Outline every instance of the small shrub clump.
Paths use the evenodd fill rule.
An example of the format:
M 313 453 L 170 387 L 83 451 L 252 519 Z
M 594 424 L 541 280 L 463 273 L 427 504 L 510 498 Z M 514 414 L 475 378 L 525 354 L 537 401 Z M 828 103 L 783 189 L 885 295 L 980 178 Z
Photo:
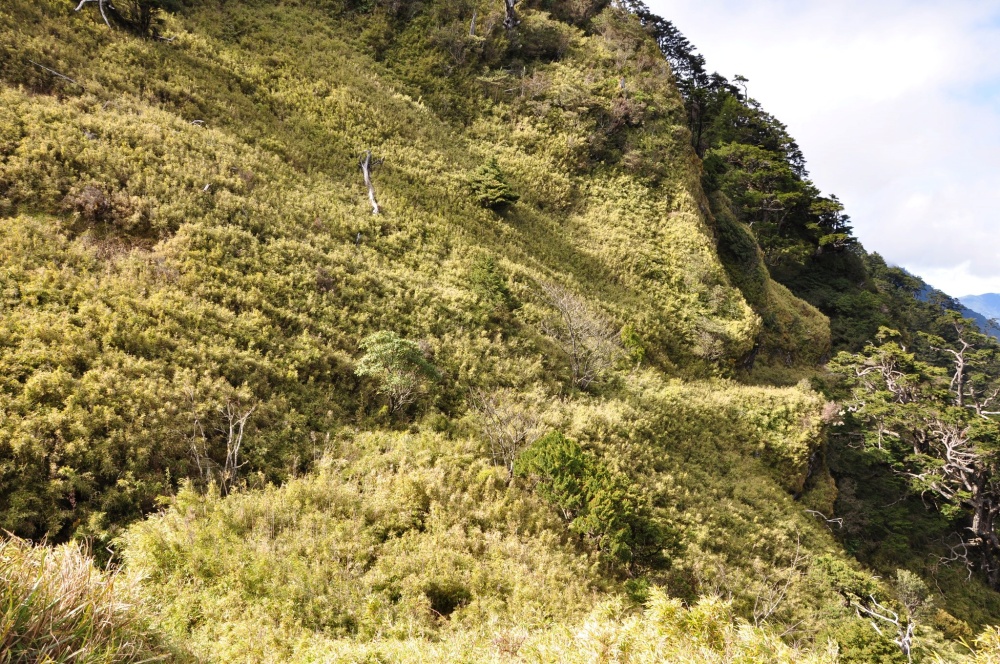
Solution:
M 664 527 L 653 520 L 646 500 L 624 474 L 610 469 L 595 456 L 582 449 L 581 445 L 554 430 L 541 438 L 521 454 L 516 474 L 533 479 L 536 492 L 557 508 L 572 530 L 591 540 L 608 559 L 631 570 L 639 566 L 662 566 L 666 561 L 664 551 L 668 538 Z
M 439 372 L 428 362 L 418 344 L 389 331 L 379 331 L 363 339 L 360 345 L 365 352 L 356 369 L 356 375 L 372 377 L 377 383 L 377 390 L 388 398 L 388 408 L 390 412 L 396 412 L 415 401 L 425 380 L 436 377 Z
M 476 171 L 470 180 L 470 186 L 476 203 L 482 207 L 487 208 L 499 213 L 504 212 L 518 201 L 520 196 L 513 191 L 495 158 L 493 158 Z

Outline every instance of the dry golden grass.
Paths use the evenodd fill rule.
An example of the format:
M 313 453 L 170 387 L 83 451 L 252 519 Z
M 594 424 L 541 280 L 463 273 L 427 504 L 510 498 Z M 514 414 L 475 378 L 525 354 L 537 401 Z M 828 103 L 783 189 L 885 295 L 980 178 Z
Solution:
M 12 538 L 0 540 L 0 664 L 28 662 L 91 664 L 164 661 L 168 655 L 156 655 L 157 640 L 149 634 L 145 619 L 137 601 L 135 577 L 115 571 L 103 573 L 94 567 L 91 559 L 79 546 L 67 545 L 54 548 L 34 545 L 23 540 Z

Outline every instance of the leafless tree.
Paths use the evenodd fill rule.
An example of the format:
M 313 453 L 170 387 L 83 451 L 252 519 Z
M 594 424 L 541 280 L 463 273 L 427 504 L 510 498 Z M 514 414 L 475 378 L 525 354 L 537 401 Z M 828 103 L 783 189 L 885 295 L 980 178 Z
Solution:
M 864 602 L 853 602 L 856 613 L 861 619 L 868 619 L 871 625 L 880 636 L 887 636 L 899 647 L 908 660 L 912 661 L 911 651 L 916 623 L 905 615 L 901 617 L 900 613 L 881 603 L 875 599 L 874 595 L 870 595 Z M 891 627 L 895 633 L 886 634 L 883 630 Z
M 828 529 L 833 530 L 832 525 L 836 525 L 839 529 L 844 527 L 844 519 L 839 517 L 835 518 L 830 518 L 821 512 L 816 510 L 806 509 L 805 512 L 813 516 L 818 517 L 824 521 Z
M 752 614 L 755 625 L 759 627 L 765 624 L 783 605 L 791 588 L 804 574 L 804 568 L 807 558 L 801 549 L 801 544 L 799 538 L 797 538 L 795 551 L 788 565 L 778 570 L 760 570 L 763 581 L 755 596 Z
M 515 8 L 518 0 L 504 0 L 505 6 L 505 13 L 504 26 L 508 31 L 512 30 L 520 24 L 520 19 L 517 14 Z
M 369 200 L 372 207 L 373 215 L 379 215 L 380 209 L 376 196 L 375 190 L 372 179 L 373 174 L 384 162 L 384 158 L 374 159 L 371 150 L 367 150 L 359 159 L 359 166 L 362 170 L 364 182 L 368 190 Z
M 889 639 L 898 646 L 908 660 L 912 662 L 912 651 L 916 629 L 918 624 L 934 606 L 932 597 L 924 581 L 917 575 L 905 569 L 898 569 L 891 595 L 887 595 L 874 581 L 868 579 L 837 589 L 850 607 L 854 608 L 857 616 L 863 620 L 867 620 L 878 634 Z
M 505 467 L 508 472 L 508 482 L 513 477 L 515 461 L 519 453 L 538 438 L 540 431 L 540 417 L 536 406 L 510 388 L 489 391 L 481 389 L 470 390 L 469 401 L 474 411 L 478 414 L 483 434 L 489 443 L 494 462 Z
M 239 470 L 247 463 L 240 460 L 240 454 L 243 442 L 246 424 L 257 407 L 256 404 L 248 408 L 244 408 L 238 401 L 228 399 L 224 406 L 218 408 L 224 424 L 218 431 L 225 437 L 226 445 L 226 457 L 221 471 L 220 482 L 221 488 L 224 494 L 228 494 L 237 485 Z
M 111 24 L 108 18 L 108 14 L 105 7 L 106 0 L 81 0 L 75 10 L 77 12 L 81 11 L 86 4 L 96 2 L 98 5 L 100 13 L 106 25 L 110 28 Z M 110 5 L 110 1 L 106 4 Z
M 945 556 L 937 556 L 938 563 L 948 565 L 958 563 L 965 567 L 967 574 L 966 581 L 971 580 L 975 570 L 974 556 L 972 551 L 970 551 L 970 546 L 974 546 L 960 533 L 953 533 L 940 541 L 949 551 L 949 555 Z
M 87 4 L 96 3 L 102 18 L 108 27 L 112 27 L 112 22 L 118 27 L 129 31 L 142 37 L 158 37 L 156 27 L 161 9 L 160 2 L 156 0 L 80 0 L 75 11 L 81 11 Z
M 552 338 L 570 358 L 574 384 L 585 389 L 611 369 L 623 353 L 619 331 L 584 300 L 570 291 L 558 285 L 545 282 L 541 287 L 548 301 L 557 310 L 557 317 L 543 322 L 543 332 Z
M 210 457 L 208 447 L 208 438 L 204 429 L 198 409 L 196 388 L 192 385 L 186 389 L 185 396 L 188 400 L 192 415 L 191 420 L 191 431 L 189 435 L 190 452 L 198 470 L 200 480 L 206 484 L 211 478 L 211 467 L 214 463 Z
M 185 394 L 192 411 L 189 445 L 201 482 L 207 483 L 217 478 L 222 492 L 228 495 L 237 484 L 239 471 L 247 463 L 241 460 L 241 453 L 244 440 L 246 426 L 257 406 L 244 407 L 238 399 L 228 398 L 223 405 L 215 409 L 220 418 L 214 430 L 213 439 L 216 434 L 225 441 L 225 456 L 222 464 L 212 459 L 212 443 L 203 423 L 201 414 L 198 407 L 196 387 L 188 387 Z

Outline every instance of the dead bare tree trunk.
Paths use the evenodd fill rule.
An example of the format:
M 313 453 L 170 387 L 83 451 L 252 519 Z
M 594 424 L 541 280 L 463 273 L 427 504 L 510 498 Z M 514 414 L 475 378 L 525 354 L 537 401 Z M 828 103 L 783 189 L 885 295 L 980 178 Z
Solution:
M 520 20 L 515 10 L 515 6 L 518 0 L 504 0 L 505 4 L 505 13 L 504 26 L 508 31 L 512 30 L 520 24 Z
M 469 398 L 470 406 L 478 413 L 483 433 L 490 445 L 490 451 L 495 463 L 502 464 L 507 470 L 509 483 L 513 478 L 516 458 L 522 450 L 538 438 L 540 426 L 540 418 L 536 409 L 532 404 L 524 402 L 514 390 L 503 389 L 490 392 L 480 389 L 470 391 Z
M 362 171 L 365 184 L 368 190 L 369 200 L 373 210 L 373 215 L 378 215 L 380 210 L 372 180 L 372 174 L 384 161 L 384 159 L 374 159 L 371 150 L 367 150 L 361 157 L 359 161 L 359 165 Z
M 907 615 L 902 615 L 888 606 L 877 601 L 871 594 L 864 602 L 852 602 L 858 617 L 863 619 L 867 618 L 870 624 L 879 635 L 887 637 L 900 647 L 903 655 L 907 657 L 908 662 L 912 662 L 912 650 L 916 623 L 912 614 L 907 606 Z M 895 633 L 884 634 L 882 627 L 891 626 Z
M 542 331 L 553 339 L 570 358 L 573 382 L 584 390 L 609 371 L 622 355 L 620 332 L 596 310 L 590 307 L 587 302 L 570 291 L 554 283 L 542 283 L 541 288 L 550 304 L 559 313 L 557 318 L 543 321 Z
M 226 457 L 221 476 L 221 488 L 224 494 L 229 494 L 236 485 L 239 469 L 246 464 L 240 461 L 240 453 L 244 435 L 245 427 L 250 417 L 256 409 L 255 405 L 243 411 L 238 402 L 228 401 L 223 408 L 219 409 L 225 421 L 224 429 L 220 430 L 226 437 Z
M 83 87 L 80 83 L 73 79 L 53 69 L 47 67 L 31 59 L 27 59 L 28 62 L 53 75 L 76 85 Z
M 208 449 L 208 439 L 197 410 L 197 395 L 195 387 L 191 386 L 184 391 L 189 402 L 192 414 L 192 421 L 190 439 L 190 450 L 198 471 L 199 479 L 206 485 L 211 479 L 211 467 L 212 463 Z
M 797 535 L 796 548 L 788 566 L 772 572 L 767 572 L 762 563 L 754 562 L 755 568 L 761 579 L 760 589 L 756 593 L 752 614 L 755 627 L 763 627 L 781 609 L 791 589 L 805 574 L 804 569 L 807 563 L 807 556 L 802 552 L 800 540 Z
M 471 21 L 470 28 L 469 37 L 475 37 L 476 31 L 476 27 L 477 11 L 474 7 Z
M 133 33 L 144 38 L 159 38 L 156 28 L 157 19 L 161 11 L 160 0 L 81 0 L 75 10 L 80 11 L 88 4 L 96 2 L 103 20 L 109 28 L 113 26 Z
M 93 2 L 97 2 L 101 16 L 108 27 L 110 28 L 112 27 L 105 10 L 105 0 L 81 0 L 75 11 L 79 12 L 86 4 Z

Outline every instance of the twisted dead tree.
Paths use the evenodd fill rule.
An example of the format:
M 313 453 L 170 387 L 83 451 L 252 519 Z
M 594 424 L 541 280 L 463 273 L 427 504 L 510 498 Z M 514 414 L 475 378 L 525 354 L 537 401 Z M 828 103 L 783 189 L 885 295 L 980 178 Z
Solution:
M 862 602 L 853 602 L 857 617 L 867 619 L 874 630 L 881 636 L 888 638 L 899 647 L 908 661 L 912 661 L 912 650 L 913 640 L 916 623 L 888 606 L 879 602 L 874 595 L 870 595 Z
M 157 26 L 159 14 L 162 10 L 162 0 L 81 0 L 74 11 L 80 12 L 87 4 L 97 4 L 102 19 L 109 28 L 116 26 L 142 37 L 157 37 Z
M 933 598 L 927 586 L 919 576 L 905 569 L 897 569 L 894 579 L 886 583 L 853 568 L 848 563 L 821 556 L 815 563 L 826 572 L 833 583 L 834 588 L 843 598 L 848 607 L 853 608 L 857 617 L 869 623 L 877 633 L 895 644 L 908 662 L 912 662 L 915 637 L 918 633 L 918 626 L 929 618 L 934 608 Z
M 191 454 L 201 481 L 206 484 L 217 480 L 224 496 L 230 494 L 238 485 L 240 471 L 247 463 L 241 456 L 243 449 L 246 428 L 253 413 L 257 410 L 258 404 L 246 406 L 236 397 L 227 398 L 223 404 L 215 408 L 215 426 L 206 431 L 203 419 L 212 416 L 199 405 L 198 391 L 194 385 L 184 390 L 191 412 L 191 430 L 188 436 Z M 223 456 L 221 448 L 224 443 L 224 456 L 221 461 L 215 460 Z
M 230 493 L 237 483 L 240 469 L 247 463 L 241 460 L 240 455 L 244 437 L 245 428 L 251 416 L 257 408 L 256 404 L 248 408 L 244 407 L 238 402 L 229 400 L 224 406 L 218 409 L 224 424 L 217 430 L 224 436 L 226 443 L 226 456 L 221 471 L 221 487 L 224 494 Z
M 112 27 L 108 17 L 108 12 L 105 6 L 106 0 L 81 0 L 75 10 L 77 12 L 81 11 L 85 5 L 97 2 L 101 16 L 104 21 L 109 28 Z M 110 0 L 107 3 L 110 7 Z
M 384 158 L 373 158 L 372 150 L 368 150 L 359 158 L 359 166 L 363 174 L 364 182 L 368 190 L 369 200 L 372 207 L 373 215 L 380 215 L 380 209 L 372 179 L 373 174 L 384 162 Z
M 787 565 L 780 568 L 776 566 L 769 569 L 759 558 L 754 560 L 753 567 L 757 578 L 754 582 L 756 589 L 753 608 L 751 613 L 755 627 L 762 627 L 769 623 L 784 605 L 790 591 L 805 574 L 808 566 L 808 557 L 802 550 L 800 538 L 797 534 L 795 551 Z
M 478 416 L 483 434 L 489 444 L 494 463 L 504 466 L 508 472 L 508 483 L 513 478 L 515 461 L 522 450 L 535 441 L 540 435 L 540 417 L 537 410 L 537 404 L 530 403 L 513 390 L 506 388 L 498 390 L 487 391 L 482 389 L 471 390 L 469 394 L 469 403 Z
M 956 316 L 954 342 L 930 336 L 930 348 L 937 354 L 924 361 L 897 342 L 898 332 L 881 330 L 878 344 L 869 344 L 860 354 L 842 354 L 830 366 L 845 375 L 854 388 L 853 398 L 846 404 L 850 419 L 862 429 L 866 445 L 887 460 L 895 472 L 906 478 L 913 493 L 939 508 L 959 508 L 964 520 L 957 545 L 949 547 L 952 555 L 940 560 L 977 568 L 994 589 L 1000 589 L 1000 536 L 997 531 L 1000 514 L 1000 421 L 994 404 L 1000 391 L 1000 346 Z

